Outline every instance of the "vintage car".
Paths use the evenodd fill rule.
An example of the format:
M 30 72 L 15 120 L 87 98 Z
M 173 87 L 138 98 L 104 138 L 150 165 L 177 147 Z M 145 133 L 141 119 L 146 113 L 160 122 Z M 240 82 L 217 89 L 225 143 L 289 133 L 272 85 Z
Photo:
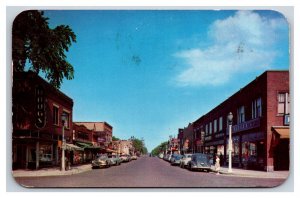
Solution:
M 197 170 L 204 171 L 204 170 L 208 172 L 211 170 L 211 164 L 210 164 L 208 155 L 200 153 L 196 153 L 191 156 L 191 160 L 188 162 L 187 166 L 189 170 Z
M 171 159 L 170 161 L 171 165 L 179 165 L 180 164 L 180 160 L 182 157 L 182 155 L 177 154 L 179 155 L 174 155 Z
M 116 166 L 120 165 L 122 161 L 119 157 L 120 156 L 116 155 L 112 154 L 113 155 L 108 155 L 109 160 L 110 158 L 111 164 L 112 165 L 116 165 Z
M 102 155 L 98 157 L 94 160 L 92 160 L 92 164 L 91 162 L 92 168 L 108 167 L 112 166 L 111 165 L 111 161 L 108 157 L 107 155 Z
M 180 162 L 179 166 L 182 168 L 188 167 L 187 166 L 188 163 L 191 159 L 192 154 L 184 154 L 180 160 Z

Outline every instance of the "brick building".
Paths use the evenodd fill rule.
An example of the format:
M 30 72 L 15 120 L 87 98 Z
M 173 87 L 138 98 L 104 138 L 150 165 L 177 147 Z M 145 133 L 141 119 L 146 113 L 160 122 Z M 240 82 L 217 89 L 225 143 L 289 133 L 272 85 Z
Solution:
M 60 147 L 62 139 L 62 124 L 61 115 L 65 114 L 67 119 L 65 125 L 65 138 L 68 145 L 68 149 L 76 148 L 71 144 L 72 120 L 72 116 L 73 100 L 50 84 L 33 72 L 21 72 L 19 73 L 14 73 L 13 79 L 12 98 L 12 109 L 13 115 L 12 119 L 13 123 L 12 139 L 13 147 L 12 149 L 13 153 L 13 169 L 22 168 L 30 168 L 37 169 L 44 166 L 51 166 L 59 164 L 61 157 Z
M 289 170 L 289 116 L 290 112 L 289 101 L 289 71 L 266 71 L 261 75 L 206 114 L 202 116 L 194 122 L 195 136 L 201 139 L 201 134 L 204 134 L 204 143 L 200 147 L 196 148 L 196 152 L 200 152 L 209 153 L 213 155 L 218 154 L 222 156 L 224 164 L 228 161 L 228 143 L 227 116 L 231 111 L 234 117 L 232 130 L 233 148 L 233 166 L 248 168 L 261 169 L 268 171 L 279 170 Z
M 111 147 L 112 139 L 113 127 L 109 124 L 106 122 L 76 122 L 77 125 L 81 125 L 85 126 L 88 129 L 94 132 L 92 134 L 92 142 L 94 146 L 98 146 L 102 147 L 107 148 Z

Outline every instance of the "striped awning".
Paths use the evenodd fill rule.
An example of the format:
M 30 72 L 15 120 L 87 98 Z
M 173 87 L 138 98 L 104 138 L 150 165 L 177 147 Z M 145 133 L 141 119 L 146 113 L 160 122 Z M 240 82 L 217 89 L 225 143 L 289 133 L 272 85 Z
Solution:
M 77 150 L 83 151 L 84 149 L 73 144 L 70 144 L 66 143 L 66 150 L 74 151 Z

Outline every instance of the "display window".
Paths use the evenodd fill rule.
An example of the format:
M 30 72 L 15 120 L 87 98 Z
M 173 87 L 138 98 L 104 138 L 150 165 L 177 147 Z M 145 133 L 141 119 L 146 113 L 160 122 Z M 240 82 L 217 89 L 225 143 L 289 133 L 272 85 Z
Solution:
M 51 162 L 52 160 L 52 144 L 40 144 L 39 153 L 39 160 L 42 162 Z

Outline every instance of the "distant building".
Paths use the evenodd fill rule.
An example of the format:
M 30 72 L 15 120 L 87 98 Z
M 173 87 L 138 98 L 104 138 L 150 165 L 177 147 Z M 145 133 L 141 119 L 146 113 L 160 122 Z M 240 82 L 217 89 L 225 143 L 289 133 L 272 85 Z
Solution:
M 111 147 L 109 146 L 112 142 L 112 138 L 113 128 L 111 125 L 106 122 L 76 122 L 77 125 L 83 125 L 88 129 L 93 131 L 92 141 L 93 145 L 98 146 L 102 146 L 106 148 L 107 148 Z
M 22 72 L 18 73 L 14 73 L 13 79 L 12 98 L 12 108 L 13 115 L 12 119 L 13 123 L 12 139 L 13 147 L 13 169 L 24 168 L 38 169 L 41 167 L 57 165 L 59 164 L 61 157 L 62 129 L 62 124 L 61 115 L 65 114 L 67 118 L 65 125 L 65 138 L 67 143 L 69 143 L 69 149 L 73 148 L 71 144 L 72 121 L 73 100 L 69 97 L 57 89 L 33 72 Z
M 118 154 L 134 154 L 134 150 L 133 143 L 131 140 L 116 140 L 118 141 L 113 141 L 112 144 L 112 149 L 116 151 L 117 151 Z
M 233 166 L 254 169 L 260 169 L 268 171 L 279 170 L 289 170 L 289 145 L 290 131 L 289 127 L 290 105 L 289 78 L 289 71 L 266 71 L 261 75 L 206 114 L 202 116 L 194 122 L 194 127 L 197 134 L 193 136 L 198 138 L 200 133 L 204 134 L 204 144 L 195 150 L 199 152 L 209 153 L 213 155 L 217 154 L 223 156 L 223 161 L 225 165 L 228 160 L 228 133 L 227 116 L 231 111 L 233 114 L 233 125 L 232 129 L 233 147 Z

